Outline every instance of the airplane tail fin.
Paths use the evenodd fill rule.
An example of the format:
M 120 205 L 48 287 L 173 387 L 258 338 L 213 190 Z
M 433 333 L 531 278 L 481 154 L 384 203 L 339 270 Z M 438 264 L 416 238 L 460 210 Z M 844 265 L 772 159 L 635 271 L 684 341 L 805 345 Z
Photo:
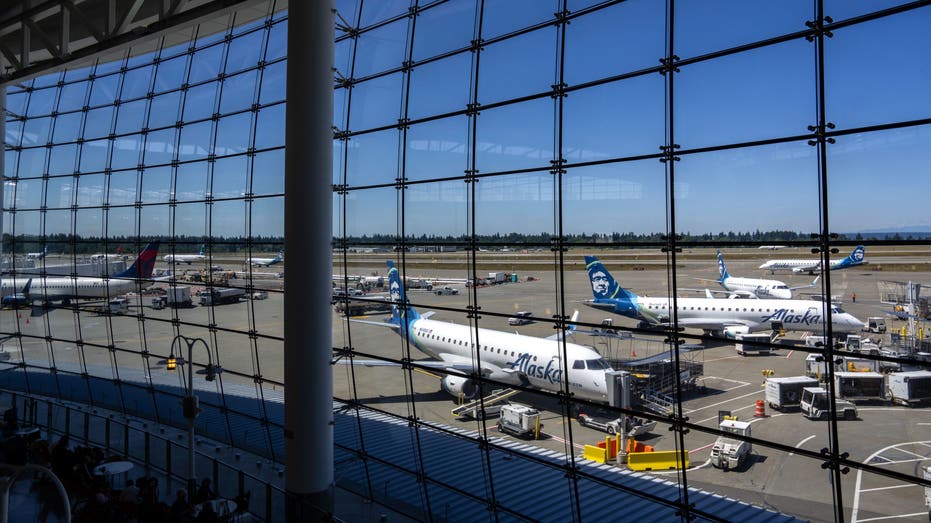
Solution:
M 719 283 L 724 283 L 730 276 L 726 268 L 724 260 L 723 255 L 719 249 L 717 252 L 718 266 L 720 278 L 719 279 Z
M 202 244 L 201 248 L 198 254 L 201 256 L 205 256 L 206 252 L 206 244 Z
M 865 249 L 863 245 L 859 245 L 849 254 L 848 258 L 851 264 L 859 264 L 863 262 L 865 254 Z
M 591 282 L 593 294 L 595 299 L 636 298 L 635 294 L 622 288 L 610 273 L 596 257 L 592 256 L 585 257 L 587 271 Z
M 124 271 L 115 275 L 116 278 L 150 278 L 152 275 L 157 255 L 159 245 L 158 241 L 148 244 L 142 252 L 138 256 L 132 265 Z
M 409 323 L 421 317 L 416 310 L 409 306 L 403 282 L 399 272 L 392 261 L 386 261 L 389 284 L 389 295 L 392 302 L 392 315 L 391 322 L 398 325 L 405 331 Z

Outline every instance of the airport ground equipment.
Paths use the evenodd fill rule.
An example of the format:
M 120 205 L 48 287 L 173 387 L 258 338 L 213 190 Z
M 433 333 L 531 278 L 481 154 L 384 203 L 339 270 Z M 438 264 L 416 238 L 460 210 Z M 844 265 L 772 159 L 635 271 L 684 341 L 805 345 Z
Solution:
M 885 376 L 876 372 L 835 372 L 835 397 L 854 401 L 885 400 Z
M 239 288 L 210 288 L 200 295 L 199 301 L 200 305 L 217 305 L 235 303 L 239 302 L 242 297 L 245 297 L 246 293 L 245 289 Z
M 805 361 L 806 376 L 817 378 L 819 380 L 823 380 L 827 379 L 827 372 L 826 368 L 825 357 L 819 354 L 808 354 Z M 840 358 L 836 358 L 834 364 L 834 371 L 837 372 L 843 369 L 843 360 Z
M 803 415 L 809 419 L 822 420 L 827 420 L 830 415 L 829 395 L 827 390 L 822 387 L 807 387 L 802 389 L 802 395 L 800 405 L 800 409 Z M 856 405 L 849 401 L 841 399 L 835 399 L 836 412 L 837 418 L 849 420 L 856 420 L 858 415 Z
M 688 450 L 682 450 L 627 453 L 628 467 L 632 470 L 639 471 L 681 469 L 688 468 L 690 463 Z
M 433 292 L 437 295 L 459 295 L 459 290 L 453 287 L 448 286 L 444 286 L 440 288 L 434 288 Z
M 887 328 L 884 317 L 868 317 L 866 331 L 872 333 L 882 334 L 886 332 Z
M 507 399 L 521 392 L 515 389 L 498 389 L 483 398 L 459 405 L 451 411 L 452 415 L 458 417 L 466 417 L 478 419 L 482 419 L 490 415 L 498 415 L 504 406 Z
M 818 379 L 806 376 L 791 376 L 789 377 L 767 377 L 765 383 L 765 400 L 771 408 L 778 410 L 797 407 L 800 405 L 801 393 L 803 388 L 808 387 L 814 387 L 818 386 Z
M 739 468 L 748 462 L 753 447 L 749 442 L 726 435 L 720 435 L 712 446 L 710 461 L 712 465 L 725 471 Z M 720 421 L 719 428 L 726 433 L 747 437 L 751 436 L 751 423 L 729 419 Z
M 929 507 L 929 511 L 928 516 L 931 521 L 931 487 L 926 486 L 924 489 L 925 504 Z M 923 479 L 931 481 L 931 466 L 924 466 L 923 469 Z
M 626 436 L 632 438 L 650 433 L 655 429 L 656 421 L 647 421 L 634 417 L 622 417 L 609 420 L 584 413 L 580 413 L 577 417 L 579 424 L 586 427 L 597 429 L 612 435 L 622 433 L 622 428 L 625 429 Z
M 753 334 L 749 333 L 744 334 L 737 334 L 735 338 L 737 342 L 735 345 L 737 354 L 744 356 L 749 353 L 764 354 L 772 354 L 775 349 L 771 344 L 772 334 L 758 333 Z
M 898 403 L 910 407 L 914 407 L 922 404 L 931 402 L 931 371 L 923 370 L 918 371 L 892 373 L 888 375 L 888 393 L 890 398 L 893 403 Z
M 517 404 L 510 404 L 502 407 L 497 425 L 499 431 L 522 437 L 527 437 L 538 438 L 542 426 L 540 422 L 540 411 L 529 406 Z
M 127 312 L 128 308 L 128 300 L 125 298 L 113 298 L 108 303 L 108 307 L 110 314 L 123 314 Z

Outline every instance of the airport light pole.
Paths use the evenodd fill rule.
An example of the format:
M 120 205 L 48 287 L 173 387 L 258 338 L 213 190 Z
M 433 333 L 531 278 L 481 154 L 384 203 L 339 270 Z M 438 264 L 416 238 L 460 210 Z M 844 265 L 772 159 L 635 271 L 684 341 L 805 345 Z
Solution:
M 188 337 L 179 334 L 172 340 L 169 357 L 166 361 L 167 371 L 174 371 L 178 364 L 187 364 L 186 394 L 182 401 L 183 416 L 187 419 L 188 431 L 188 492 L 189 500 L 193 498 L 197 489 L 195 466 L 195 419 L 200 410 L 198 398 L 194 393 L 193 380 L 193 361 L 192 356 L 193 346 L 199 342 L 203 345 L 208 357 L 208 363 L 205 369 L 199 372 L 205 374 L 205 380 L 211 383 L 222 370 L 219 366 L 213 366 L 209 345 L 201 338 Z M 175 343 L 180 340 L 187 345 L 187 360 L 178 361 L 174 354 Z

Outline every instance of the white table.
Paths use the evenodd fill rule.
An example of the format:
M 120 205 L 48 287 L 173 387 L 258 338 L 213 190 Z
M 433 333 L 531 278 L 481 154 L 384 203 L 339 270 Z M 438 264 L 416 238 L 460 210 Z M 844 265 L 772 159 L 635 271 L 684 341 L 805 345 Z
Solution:
M 126 473 L 134 467 L 134 463 L 127 461 L 115 461 L 113 462 L 109 462 L 99 465 L 93 469 L 93 474 L 99 476 L 111 476 Z
M 210 504 L 218 517 L 222 517 L 231 515 L 237 510 L 237 505 L 234 500 L 221 498 L 204 502 L 194 506 L 192 514 L 192 517 L 197 517 L 203 509 L 206 504 Z

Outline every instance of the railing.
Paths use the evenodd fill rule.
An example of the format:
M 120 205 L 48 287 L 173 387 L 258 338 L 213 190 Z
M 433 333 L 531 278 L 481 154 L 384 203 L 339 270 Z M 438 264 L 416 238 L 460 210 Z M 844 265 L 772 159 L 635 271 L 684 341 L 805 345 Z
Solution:
M 154 422 L 132 418 L 123 418 L 118 414 L 85 405 L 74 405 L 43 397 L 34 397 L 23 393 L 0 390 L 0 405 L 15 406 L 20 414 L 20 423 L 38 427 L 46 431 L 48 440 L 68 434 L 73 443 L 99 447 L 107 453 L 123 456 L 143 470 L 138 475 L 152 476 L 159 475 L 164 479 L 162 497 L 187 486 L 188 446 L 183 431 L 158 425 Z M 195 464 L 198 479 L 210 478 L 215 491 L 222 497 L 233 498 L 241 493 L 250 492 L 250 501 L 247 509 L 252 516 L 268 522 L 284 522 L 285 493 L 282 481 L 265 480 L 244 471 L 243 454 L 234 450 L 230 459 L 238 464 L 231 465 L 214 455 L 231 449 L 225 445 L 213 444 L 199 438 L 199 445 L 214 451 L 196 450 Z M 254 466 L 272 468 L 276 465 L 259 458 Z M 277 466 L 277 477 L 281 477 L 281 468 Z

